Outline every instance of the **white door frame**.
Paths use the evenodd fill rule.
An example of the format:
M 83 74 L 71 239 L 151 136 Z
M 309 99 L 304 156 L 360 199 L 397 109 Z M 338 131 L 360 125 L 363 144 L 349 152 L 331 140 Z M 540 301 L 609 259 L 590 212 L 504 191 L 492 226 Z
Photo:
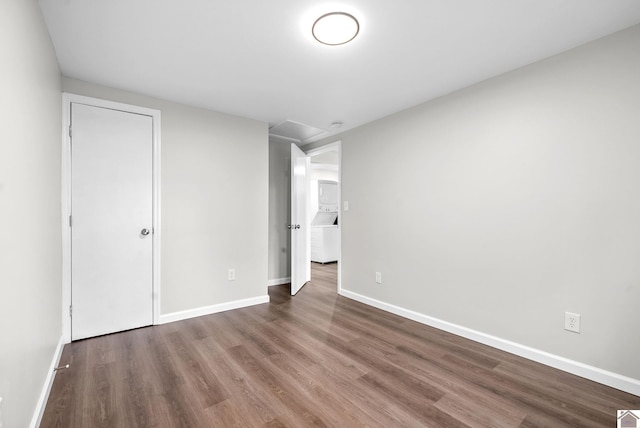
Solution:
M 342 232 L 343 221 L 342 202 L 341 196 L 342 190 L 342 162 L 341 158 L 342 156 L 341 151 L 342 141 L 339 140 L 332 143 L 306 151 L 307 156 L 311 156 L 332 151 L 337 151 L 338 157 L 338 210 L 339 214 L 338 223 L 338 257 L 337 280 L 337 290 L 338 294 L 342 294 L 342 274 L 341 276 L 342 266 L 341 250 Z
M 71 299 L 71 230 L 69 222 L 71 211 L 71 139 L 69 135 L 71 104 L 75 103 L 145 115 L 152 117 L 152 129 L 153 171 L 152 175 L 153 191 L 153 234 L 152 258 L 153 268 L 152 273 L 153 307 L 153 324 L 159 324 L 160 308 L 160 261 L 161 240 L 160 191 L 161 139 L 160 130 L 161 111 L 157 110 L 84 96 L 64 92 L 62 97 L 63 109 L 62 146 L 61 208 L 62 214 L 62 334 L 64 343 L 71 343 L 71 319 L 70 315 Z

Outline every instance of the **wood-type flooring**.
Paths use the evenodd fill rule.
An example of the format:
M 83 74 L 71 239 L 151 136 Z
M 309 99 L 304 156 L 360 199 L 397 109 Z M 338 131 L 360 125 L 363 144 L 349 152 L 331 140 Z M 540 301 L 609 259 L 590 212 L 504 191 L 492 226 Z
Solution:
M 336 264 L 313 265 L 311 282 L 292 298 L 287 285 L 269 288 L 271 303 L 74 342 L 65 346 L 60 363 L 71 367 L 57 373 L 40 427 L 111 427 L 378 427 L 616 427 L 617 409 L 640 409 L 640 398 L 361 304 L 336 294 Z

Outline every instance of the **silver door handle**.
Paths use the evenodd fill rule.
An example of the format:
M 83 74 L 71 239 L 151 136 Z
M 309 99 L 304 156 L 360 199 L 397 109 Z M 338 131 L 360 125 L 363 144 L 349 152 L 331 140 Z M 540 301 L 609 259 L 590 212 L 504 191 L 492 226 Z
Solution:
M 145 228 L 141 230 L 141 235 L 145 236 L 149 235 L 150 231 L 147 229 Z

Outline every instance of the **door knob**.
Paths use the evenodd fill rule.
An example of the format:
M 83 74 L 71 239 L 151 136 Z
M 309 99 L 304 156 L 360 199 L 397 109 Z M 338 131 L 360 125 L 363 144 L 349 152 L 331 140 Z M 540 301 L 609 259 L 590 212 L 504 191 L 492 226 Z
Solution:
M 141 235 L 145 236 L 149 235 L 150 231 L 147 229 L 145 228 L 141 230 Z

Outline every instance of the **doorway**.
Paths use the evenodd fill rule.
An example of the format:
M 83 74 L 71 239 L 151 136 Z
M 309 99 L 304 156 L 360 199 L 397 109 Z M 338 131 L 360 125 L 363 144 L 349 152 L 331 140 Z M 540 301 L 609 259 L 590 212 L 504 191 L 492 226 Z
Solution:
M 309 182 L 311 237 L 310 241 L 311 263 L 311 279 L 333 287 L 336 292 L 340 294 L 341 286 L 341 243 L 342 221 L 341 196 L 341 141 L 306 151 L 310 159 L 310 178 Z M 335 211 L 333 207 L 334 198 L 324 199 L 333 190 L 335 182 Z
M 157 322 L 159 303 L 159 125 L 160 111 L 69 94 L 64 94 L 65 131 L 63 161 L 63 237 L 63 331 L 66 342 L 153 324 Z

